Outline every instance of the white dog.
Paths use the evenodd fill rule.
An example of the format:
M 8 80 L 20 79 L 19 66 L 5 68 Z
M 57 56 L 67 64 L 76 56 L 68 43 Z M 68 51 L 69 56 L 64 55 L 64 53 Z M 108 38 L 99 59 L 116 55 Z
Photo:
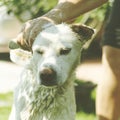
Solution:
M 32 55 L 30 59 L 28 64 L 25 67 L 23 72 L 22 73 L 19 84 L 18 85 L 15 90 L 15 96 L 14 103 L 10 117 L 10 120 L 75 120 L 76 107 L 74 93 L 74 74 L 75 69 L 79 63 L 82 47 L 86 40 L 90 39 L 92 35 L 94 32 L 92 29 L 85 26 L 79 25 L 75 25 L 69 26 L 65 24 L 62 24 L 58 25 L 53 25 L 49 27 L 48 27 L 41 32 L 39 34 L 36 38 L 32 46 Z M 13 48 L 13 43 L 15 46 L 15 43 L 11 42 L 10 48 Z

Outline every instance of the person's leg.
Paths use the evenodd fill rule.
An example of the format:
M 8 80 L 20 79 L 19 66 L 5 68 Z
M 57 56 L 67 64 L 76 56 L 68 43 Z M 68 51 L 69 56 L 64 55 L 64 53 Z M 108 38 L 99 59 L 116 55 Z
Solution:
M 120 9 L 120 0 L 114 0 L 114 3 L 112 8 L 111 13 L 106 25 L 102 41 L 102 43 L 103 49 L 102 47 L 103 53 L 102 59 L 103 69 L 103 75 L 101 80 L 98 85 L 96 103 L 96 113 L 99 119 L 100 120 L 118 120 L 118 119 L 120 116 L 120 16 L 118 13 L 118 12 Z
M 97 93 L 96 106 L 96 113 L 99 119 L 100 120 L 118 120 L 118 119 L 120 116 L 120 49 L 108 46 L 103 46 L 103 54 L 102 58 L 103 68 L 103 78 L 98 85 Z

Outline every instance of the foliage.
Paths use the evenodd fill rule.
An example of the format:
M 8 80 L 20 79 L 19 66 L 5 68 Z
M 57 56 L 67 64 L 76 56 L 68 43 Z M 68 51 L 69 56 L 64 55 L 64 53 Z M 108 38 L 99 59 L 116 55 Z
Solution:
M 24 22 L 27 20 L 35 18 L 42 15 L 51 9 L 56 5 L 57 1 L 57 0 L 29 0 L 1 0 L 0 3 L 1 6 L 6 6 L 7 10 L 8 13 L 11 14 L 9 13 L 14 13 L 15 17 L 16 15 L 18 19 Z M 85 14 L 81 16 L 77 19 L 77 22 L 81 22 L 82 23 L 87 24 L 89 25 L 94 18 L 94 26 L 98 23 L 102 21 L 103 21 L 107 8 L 111 6 L 111 2 L 109 3 L 108 3 L 100 7 Z M 93 22 L 92 23 L 93 25 Z
M 110 3 L 107 3 L 103 5 L 102 6 L 88 12 L 84 14 L 79 17 L 78 18 L 75 22 L 79 22 L 83 24 L 85 24 L 94 28 L 97 28 L 100 24 L 101 26 L 101 24 L 104 20 L 107 13 L 108 10 L 109 12 L 110 7 L 111 9 Z
M 14 14 L 19 20 L 23 22 L 27 20 L 35 18 L 42 15 L 46 12 L 50 10 L 50 9 L 54 7 L 57 2 L 57 0 L 52 1 L 54 0 L 1 0 L 0 2 L 1 6 L 6 6 L 8 14 L 13 13 L 14 13 Z

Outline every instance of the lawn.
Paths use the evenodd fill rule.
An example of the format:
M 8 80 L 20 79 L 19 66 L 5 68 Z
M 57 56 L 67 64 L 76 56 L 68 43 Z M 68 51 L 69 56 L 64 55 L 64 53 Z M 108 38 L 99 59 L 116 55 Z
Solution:
M 87 90 L 88 91 L 90 92 L 86 92 L 85 92 L 86 90 L 85 89 L 84 91 L 80 89 L 80 93 L 79 91 L 77 88 L 77 95 L 76 93 L 77 97 L 79 93 L 79 97 L 75 98 L 77 99 L 76 103 L 77 101 L 77 109 L 76 120 L 94 120 L 96 119 L 95 115 L 95 111 L 94 107 L 95 107 L 94 103 L 95 99 L 95 90 L 92 90 L 91 93 L 90 90 Z M 12 92 L 8 92 L 10 93 L 1 93 L 0 96 L 0 120 L 8 120 L 8 117 L 10 113 L 13 100 L 13 96 Z M 89 93 L 89 95 L 87 94 Z
M 6 93 L 2 94 L 4 93 L 0 94 L 0 120 L 8 120 L 8 116 L 9 116 L 11 110 L 11 106 L 13 101 L 13 96 L 12 92 L 8 92 L 10 93 Z

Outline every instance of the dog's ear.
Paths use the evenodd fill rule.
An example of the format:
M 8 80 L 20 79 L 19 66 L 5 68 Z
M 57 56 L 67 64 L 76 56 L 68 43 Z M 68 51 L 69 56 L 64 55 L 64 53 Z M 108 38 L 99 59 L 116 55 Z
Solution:
M 79 40 L 84 42 L 90 39 L 91 39 L 92 35 L 94 34 L 94 30 L 91 28 L 87 26 L 83 25 L 82 25 L 75 24 L 71 25 L 71 29 L 74 30 L 72 31 L 78 34 L 80 38 L 81 39 Z
M 24 65 L 29 61 L 32 56 L 31 52 L 29 51 L 27 51 L 21 48 L 22 47 L 18 45 L 20 44 L 16 43 L 16 41 L 12 40 L 9 42 L 10 54 L 10 59 L 15 63 L 20 65 Z

